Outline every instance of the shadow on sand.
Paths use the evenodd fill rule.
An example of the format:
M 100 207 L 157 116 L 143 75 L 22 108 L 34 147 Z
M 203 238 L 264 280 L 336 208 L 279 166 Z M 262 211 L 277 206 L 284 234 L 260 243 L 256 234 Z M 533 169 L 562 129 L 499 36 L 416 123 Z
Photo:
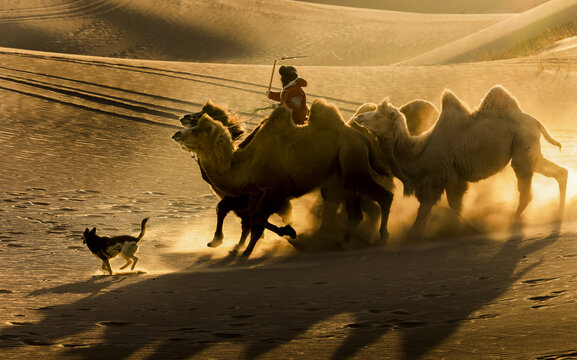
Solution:
M 523 239 L 523 235 L 511 236 L 507 241 L 455 244 L 441 249 L 390 251 L 374 249 L 327 255 L 304 256 L 264 265 L 257 259 L 240 264 L 231 264 L 222 259 L 201 269 L 156 276 L 145 275 L 127 285 L 119 286 L 123 281 L 117 277 L 96 277 L 85 281 L 29 294 L 38 298 L 53 293 L 88 294 L 80 300 L 43 309 L 40 321 L 4 327 L 0 333 L 0 355 L 25 354 L 30 345 L 43 345 L 41 351 L 48 356 L 53 351 L 54 357 L 82 359 L 105 358 L 127 359 L 133 357 L 155 359 L 199 357 L 203 356 L 253 359 L 262 356 L 266 358 L 293 357 L 347 359 L 359 356 L 361 349 L 373 348 L 384 358 L 417 359 L 434 350 L 460 327 L 470 321 L 500 316 L 486 309 L 540 262 L 523 260 L 552 244 L 559 238 L 558 230 L 543 238 Z M 394 333 L 396 354 L 385 340 L 390 333 Z

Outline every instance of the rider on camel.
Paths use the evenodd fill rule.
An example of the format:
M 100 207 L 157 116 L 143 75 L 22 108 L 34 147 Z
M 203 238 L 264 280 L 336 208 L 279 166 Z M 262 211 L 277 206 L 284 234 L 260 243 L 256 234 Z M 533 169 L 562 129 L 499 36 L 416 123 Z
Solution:
M 299 78 L 296 69 L 292 66 L 286 66 L 284 65 L 279 68 L 279 73 L 281 76 L 281 82 L 283 86 L 282 90 L 278 92 L 267 91 L 266 94 L 269 99 L 285 104 L 292 110 L 292 117 L 295 124 L 300 125 L 304 124 L 307 119 L 308 112 L 308 108 L 306 104 L 306 95 L 302 88 L 307 86 L 307 81 L 301 78 Z

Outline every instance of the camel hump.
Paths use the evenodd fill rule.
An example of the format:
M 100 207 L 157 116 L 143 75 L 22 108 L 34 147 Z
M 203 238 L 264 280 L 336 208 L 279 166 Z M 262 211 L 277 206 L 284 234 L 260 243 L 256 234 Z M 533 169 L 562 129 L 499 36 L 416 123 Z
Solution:
M 465 104 L 449 89 L 445 89 L 442 94 L 441 101 L 441 111 L 453 110 L 457 110 L 461 112 L 469 112 L 469 110 Z
M 311 105 L 310 111 L 309 122 L 310 126 L 318 126 L 322 127 L 333 126 L 340 126 L 344 125 L 344 120 L 338 109 L 334 104 L 330 103 L 323 99 L 315 99 Z
M 267 119 L 266 117 L 262 122 L 263 125 L 266 125 L 266 127 L 277 127 L 286 128 L 286 127 L 290 128 L 295 126 L 292 117 L 292 113 L 290 109 L 285 105 L 281 105 L 274 110 Z
M 506 110 L 508 109 L 513 110 L 521 110 L 518 102 L 516 98 L 506 89 L 501 85 L 497 85 L 490 89 L 479 106 L 478 111 L 483 112 L 490 112 Z

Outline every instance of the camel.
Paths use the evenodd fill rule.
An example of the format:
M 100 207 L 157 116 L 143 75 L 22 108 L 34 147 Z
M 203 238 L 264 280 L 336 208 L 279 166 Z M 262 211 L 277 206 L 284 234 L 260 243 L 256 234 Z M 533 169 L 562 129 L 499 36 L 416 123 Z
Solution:
M 414 235 L 421 234 L 432 207 L 445 191 L 450 206 L 458 215 L 461 210 L 463 197 L 470 183 L 490 177 L 500 171 L 510 162 L 517 178 L 519 201 L 514 217 L 517 222 L 532 198 L 531 185 L 534 172 L 557 179 L 560 193 L 558 216 L 562 214 L 565 202 L 568 171 L 543 157 L 540 145 L 540 136 L 561 150 L 561 144 L 553 138 L 541 122 L 523 111 L 514 97 L 503 86 L 494 86 L 486 95 L 477 109 L 471 111 L 449 90 L 445 90 L 442 96 L 442 108 L 438 119 L 432 129 L 418 136 L 410 136 L 404 115 L 385 99 L 374 111 L 360 114 L 353 120 L 373 132 L 385 146 L 392 147 L 392 161 L 399 163 L 391 168 L 394 174 L 402 180 L 406 196 L 414 194 L 421 204 L 411 230 Z
M 311 106 L 309 124 L 305 126 L 296 126 L 292 121 L 290 109 L 283 105 L 273 111 L 270 116 L 264 119 L 260 127 L 246 147 L 234 149 L 230 134 L 220 122 L 215 121 L 205 114 L 201 117 L 196 126 L 179 131 L 173 137 L 183 148 L 196 154 L 210 182 L 227 195 L 236 196 L 248 194 L 259 199 L 251 211 L 251 239 L 243 254 L 244 258 L 250 255 L 266 226 L 268 217 L 279 209 L 280 205 L 287 199 L 297 198 L 322 186 L 328 179 L 337 174 L 343 188 L 377 202 L 381 209 L 380 237 L 383 243 L 388 239 L 387 225 L 392 197 L 392 178 L 384 185 L 375 180 L 378 174 L 384 174 L 388 169 L 380 162 L 373 146 L 363 134 L 347 126 L 337 108 L 323 100 L 315 100 Z
M 221 245 L 224 239 L 223 230 L 224 220 L 230 211 L 234 211 L 237 216 L 241 219 L 241 235 L 239 240 L 230 253 L 234 255 L 242 248 L 250 232 L 251 225 L 250 220 L 250 196 L 247 194 L 236 196 L 228 196 L 213 185 L 208 178 L 197 158 L 202 177 L 211 187 L 220 200 L 216 207 L 217 213 L 217 226 L 212 240 L 206 245 L 209 247 L 217 247 Z M 224 109 L 209 101 L 202 106 L 200 112 L 192 113 L 184 115 L 180 120 L 183 126 L 188 128 L 195 127 L 203 114 L 207 114 L 212 118 L 221 122 L 229 132 L 233 141 L 238 141 L 245 133 L 242 123 L 234 116 L 232 116 Z M 274 226 L 270 223 L 268 228 L 281 237 L 287 235 L 292 238 L 296 238 L 296 233 L 290 225 L 280 228 Z M 290 218 L 291 208 L 290 201 L 286 201 L 280 208 L 278 213 L 286 224 Z M 243 147 L 248 143 L 244 141 L 239 145 Z

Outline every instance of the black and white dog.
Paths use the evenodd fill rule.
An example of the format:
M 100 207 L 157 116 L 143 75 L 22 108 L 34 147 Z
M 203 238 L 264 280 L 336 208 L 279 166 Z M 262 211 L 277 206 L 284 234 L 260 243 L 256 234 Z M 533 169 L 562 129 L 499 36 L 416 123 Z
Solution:
M 87 245 L 90 250 L 94 255 L 102 260 L 102 270 L 107 271 L 112 275 L 112 271 L 109 260 L 115 257 L 119 254 L 126 260 L 126 264 L 119 268 L 123 269 L 132 264 L 131 270 L 133 270 L 138 260 L 138 259 L 135 255 L 138 249 L 138 243 L 144 235 L 146 228 L 146 224 L 149 219 L 148 217 L 142 220 L 141 225 L 141 233 L 136 237 L 125 235 L 110 237 L 103 237 L 96 235 L 96 227 L 91 230 L 86 228 L 83 234 L 83 243 Z

